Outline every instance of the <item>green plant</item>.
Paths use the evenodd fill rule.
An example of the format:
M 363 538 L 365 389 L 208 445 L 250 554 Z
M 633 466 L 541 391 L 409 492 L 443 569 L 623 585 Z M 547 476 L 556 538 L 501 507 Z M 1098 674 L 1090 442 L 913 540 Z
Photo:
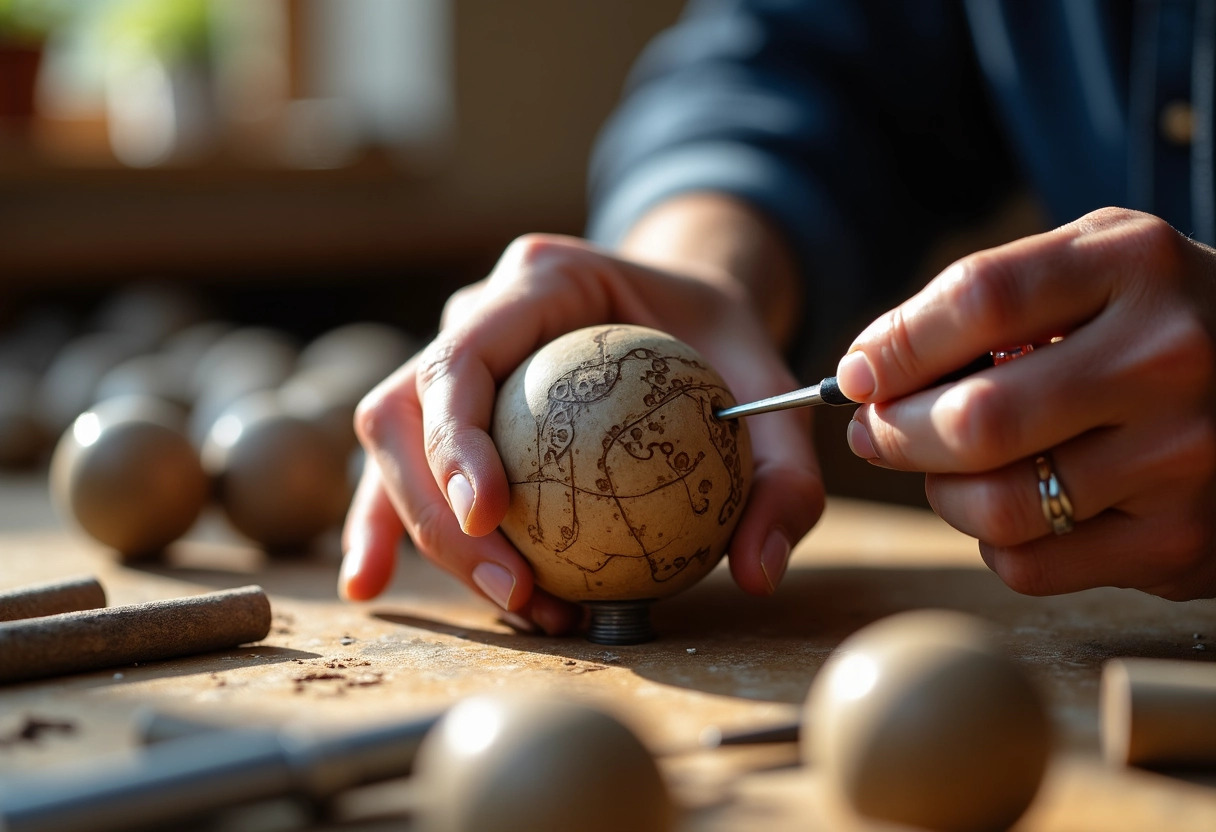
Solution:
M 119 52 L 132 51 L 154 54 L 166 62 L 175 62 L 198 57 L 207 54 L 210 35 L 210 0 L 116 0 L 111 2 L 109 12 L 103 23 L 104 33 L 111 47 Z
M 62 4 L 53 0 L 0 0 L 0 43 L 12 43 L 34 45 L 40 44 L 60 21 L 64 12 Z

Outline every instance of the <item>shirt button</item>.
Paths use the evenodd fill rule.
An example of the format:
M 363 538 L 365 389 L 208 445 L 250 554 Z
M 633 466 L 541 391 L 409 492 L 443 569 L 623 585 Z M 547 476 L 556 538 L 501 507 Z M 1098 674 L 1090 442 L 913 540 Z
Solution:
M 1170 102 L 1163 107 L 1159 114 L 1159 129 L 1163 138 L 1170 143 L 1181 146 L 1188 145 L 1192 140 L 1194 132 L 1194 110 L 1189 102 L 1179 100 Z

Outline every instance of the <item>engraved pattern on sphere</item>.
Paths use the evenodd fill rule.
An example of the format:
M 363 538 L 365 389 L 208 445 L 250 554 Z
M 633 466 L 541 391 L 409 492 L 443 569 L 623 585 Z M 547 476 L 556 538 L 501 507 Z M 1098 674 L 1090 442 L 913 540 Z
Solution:
M 611 325 L 568 335 L 538 353 L 519 372 L 528 376 L 525 407 L 516 377 L 504 384 L 494 428 L 512 488 L 512 504 L 502 530 L 535 566 L 539 583 L 556 594 L 578 600 L 660 597 L 681 590 L 708 572 L 721 556 L 746 497 L 751 452 L 742 421 L 714 420 L 712 410 L 734 401 L 718 376 L 688 347 L 651 329 Z M 508 398 L 532 419 L 534 435 L 518 447 L 525 425 L 515 424 L 514 432 L 500 427 L 510 420 L 502 401 Z M 504 447 L 507 433 L 513 447 Z

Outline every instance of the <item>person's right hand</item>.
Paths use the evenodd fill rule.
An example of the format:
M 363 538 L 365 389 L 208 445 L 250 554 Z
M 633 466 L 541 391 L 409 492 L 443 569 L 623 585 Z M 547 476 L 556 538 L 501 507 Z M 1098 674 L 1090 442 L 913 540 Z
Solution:
M 1177 601 L 1216 596 L 1216 270 L 1216 250 L 1184 236 L 1158 217 L 1121 208 L 1104 208 L 1049 231 L 966 256 L 946 269 L 913 297 L 877 319 L 859 335 L 837 369 L 841 390 L 864 405 L 855 410 L 847 435 L 855 454 L 885 468 L 925 472 L 928 501 L 943 520 L 978 539 L 983 559 L 1008 586 L 1031 595 L 1054 595 L 1104 586 L 1134 588 Z M 1020 344 L 1043 345 L 1028 355 L 945 385 L 936 380 L 976 355 Z
M 516 625 L 531 622 L 548 633 L 562 633 L 577 624 L 577 607 L 534 588 L 531 567 L 497 529 L 511 498 L 502 463 L 488 432 L 498 385 L 535 350 L 567 331 L 607 322 L 631 323 L 660 329 L 692 345 L 720 373 L 739 402 L 771 395 L 797 386 L 741 283 L 725 273 L 685 276 L 625 262 L 575 238 L 528 235 L 510 245 L 488 278 L 460 290 L 446 304 L 438 337 L 361 402 L 355 423 L 369 460 L 343 530 L 345 555 L 339 589 L 343 596 L 356 601 L 379 595 L 391 577 L 401 535 L 406 532 L 419 552 L 515 616 Z M 755 465 L 751 495 L 729 546 L 730 569 L 738 585 L 751 594 L 772 594 L 784 573 L 790 549 L 821 515 L 824 496 L 809 429 L 809 413 L 804 410 L 762 415 L 750 425 Z

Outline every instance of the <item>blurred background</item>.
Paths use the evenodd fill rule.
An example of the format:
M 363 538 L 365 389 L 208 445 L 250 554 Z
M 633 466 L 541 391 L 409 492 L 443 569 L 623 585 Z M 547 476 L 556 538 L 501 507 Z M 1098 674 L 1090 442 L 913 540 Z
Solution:
M 53 448 L 79 414 L 106 398 L 133 393 L 169 400 L 185 409 L 191 441 L 201 447 L 216 416 L 246 394 L 276 390 L 294 415 L 348 427 L 353 400 L 431 335 L 445 299 L 456 287 L 485 275 L 512 238 L 529 231 L 582 232 L 586 160 L 598 128 L 617 101 L 628 69 L 649 38 L 676 18 L 683 0 L 650 0 L 644 3 L 574 3 L 552 0 L 0 0 L 0 470 L 44 475 Z M 31 509 L 6 482 L 0 489 L 0 526 L 27 523 Z
M 556 0 L 30 0 L 0 0 L 0 308 L 5 319 L 37 299 L 95 295 L 133 281 L 164 281 L 202 291 L 241 314 L 289 317 L 283 324 L 316 328 L 325 315 L 390 314 L 413 328 L 427 329 L 451 286 L 482 275 L 512 236 L 534 230 L 578 233 L 583 227 L 585 161 L 596 130 L 617 99 L 626 70 L 648 38 L 678 15 L 680 0 L 577 4 Z
M 628 69 L 649 39 L 677 18 L 684 0 L 575 3 L 557 0 L 0 0 L 0 466 L 45 461 L 47 442 L 105 390 L 131 391 L 135 372 L 115 366 L 160 349 L 173 330 L 207 321 L 224 321 L 208 337 L 230 328 L 268 327 L 302 345 L 336 327 L 360 320 L 384 323 L 425 341 L 452 289 L 486 274 L 510 239 L 529 230 L 580 234 L 585 220 L 585 166 L 596 132 L 618 100 Z M 842 410 L 817 419 L 829 488 L 840 493 L 923 504 L 921 477 L 876 471 L 851 456 L 842 438 L 848 413 Z M 101 349 L 86 337 L 100 331 L 141 329 L 132 343 Z M 42 439 L 31 445 L 31 420 L 41 420 Z M 284 373 L 268 373 L 259 384 L 283 384 Z

